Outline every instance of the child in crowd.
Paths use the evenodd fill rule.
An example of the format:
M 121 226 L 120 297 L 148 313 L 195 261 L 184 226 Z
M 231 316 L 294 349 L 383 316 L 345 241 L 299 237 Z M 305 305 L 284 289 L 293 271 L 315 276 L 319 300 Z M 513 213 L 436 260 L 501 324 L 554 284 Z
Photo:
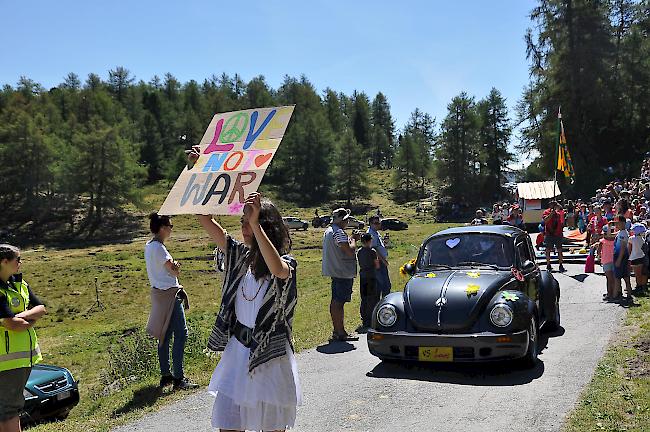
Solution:
M 577 217 L 576 215 L 578 228 L 582 234 L 585 232 L 588 221 L 588 218 L 589 212 L 588 212 L 586 204 L 581 204 L 579 211 L 577 213 Z
M 629 235 L 625 228 L 626 219 L 624 215 L 618 215 L 615 217 L 616 227 L 619 231 L 616 235 L 614 247 L 614 274 L 616 287 L 615 292 L 616 296 L 619 296 L 622 291 L 622 280 L 625 279 L 626 289 L 626 295 L 624 299 L 625 303 L 631 303 L 633 302 L 629 268 L 629 262 L 628 245 Z
M 359 271 L 360 277 L 360 296 L 361 300 L 360 311 L 362 326 L 367 329 L 371 325 L 372 313 L 376 305 L 379 301 L 380 297 L 376 282 L 376 269 L 380 267 L 378 255 L 375 249 L 371 247 L 372 241 L 372 235 L 369 233 L 364 233 L 361 237 L 362 246 L 357 253 L 357 257 L 360 269 Z
M 598 252 L 600 256 L 600 260 L 607 283 L 607 293 L 603 296 L 603 300 L 608 301 L 613 301 L 616 297 L 614 274 L 614 239 L 607 235 L 609 231 L 609 227 L 607 225 L 603 227 L 604 237 L 599 240 L 598 245 Z
M 607 225 L 608 221 L 607 218 L 602 215 L 602 211 L 600 207 L 594 207 L 595 214 L 590 220 L 587 228 L 588 232 L 588 240 L 590 244 L 598 242 L 602 235 L 603 227 Z
M 645 252 L 643 250 L 645 239 L 643 235 L 647 231 L 644 225 L 640 223 L 635 223 L 631 228 L 633 235 L 630 237 L 629 242 L 630 263 L 634 272 L 636 282 L 636 286 L 633 292 L 635 293 L 639 293 L 645 290 L 645 286 L 648 279 L 644 272 L 644 267 L 646 256 Z

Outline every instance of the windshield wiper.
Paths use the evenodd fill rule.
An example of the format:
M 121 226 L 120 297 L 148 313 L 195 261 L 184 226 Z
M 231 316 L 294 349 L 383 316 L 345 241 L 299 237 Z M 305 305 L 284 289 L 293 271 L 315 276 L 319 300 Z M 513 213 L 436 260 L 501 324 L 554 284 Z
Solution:
M 499 270 L 499 266 L 495 264 L 491 264 L 487 263 L 472 261 L 462 261 L 464 262 L 460 262 L 456 265 L 462 266 L 466 265 L 471 266 L 478 266 L 478 267 L 482 266 L 486 266 L 494 269 Z
M 423 268 L 439 268 L 452 269 L 452 267 L 448 265 L 444 264 L 432 263 L 433 264 L 429 264 Z

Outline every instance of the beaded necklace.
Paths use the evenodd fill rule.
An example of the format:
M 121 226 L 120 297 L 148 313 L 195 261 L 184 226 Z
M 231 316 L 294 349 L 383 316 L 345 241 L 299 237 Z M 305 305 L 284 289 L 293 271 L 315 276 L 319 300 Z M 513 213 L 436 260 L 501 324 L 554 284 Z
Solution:
M 255 300 L 259 294 L 263 285 L 264 280 L 259 284 L 256 292 L 254 297 L 251 298 L 247 297 L 245 290 L 244 292 L 244 287 L 246 284 L 244 280 L 244 283 L 242 283 L 240 288 L 243 296 L 244 300 L 251 302 Z M 248 278 L 248 274 L 247 272 L 246 278 Z M 252 273 L 250 273 L 251 275 L 252 277 Z

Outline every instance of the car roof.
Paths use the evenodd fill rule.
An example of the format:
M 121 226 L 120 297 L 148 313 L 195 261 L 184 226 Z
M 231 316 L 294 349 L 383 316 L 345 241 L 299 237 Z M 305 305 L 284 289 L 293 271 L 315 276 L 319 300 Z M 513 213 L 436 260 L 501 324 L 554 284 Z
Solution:
M 502 235 L 510 237 L 517 236 L 525 233 L 524 231 L 516 227 L 508 225 L 475 225 L 473 226 L 467 226 L 448 228 L 432 235 L 431 237 L 445 235 L 473 233 L 481 233 Z

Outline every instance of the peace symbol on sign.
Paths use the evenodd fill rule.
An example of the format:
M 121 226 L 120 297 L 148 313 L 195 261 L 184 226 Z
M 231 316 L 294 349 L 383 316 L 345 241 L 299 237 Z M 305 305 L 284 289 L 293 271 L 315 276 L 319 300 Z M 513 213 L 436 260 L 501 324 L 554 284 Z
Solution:
M 241 137 L 248 126 L 249 119 L 247 113 L 238 113 L 228 119 L 223 128 L 221 135 L 221 143 L 231 143 L 236 141 Z

